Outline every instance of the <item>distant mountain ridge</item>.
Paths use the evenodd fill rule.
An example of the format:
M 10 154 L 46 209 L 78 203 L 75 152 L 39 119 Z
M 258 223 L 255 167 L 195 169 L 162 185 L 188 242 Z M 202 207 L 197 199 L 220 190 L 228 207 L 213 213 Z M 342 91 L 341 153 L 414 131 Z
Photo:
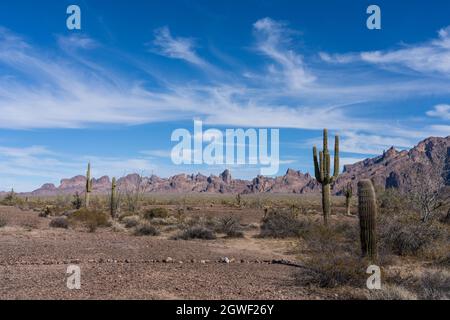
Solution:
M 398 151 L 392 147 L 381 155 L 374 158 L 364 160 L 344 167 L 344 171 L 338 178 L 333 187 L 333 194 L 340 194 L 345 187 L 350 184 L 355 188 L 358 180 L 365 178 L 372 179 L 375 184 L 382 188 L 391 187 L 405 189 L 408 179 L 415 178 L 417 166 L 426 171 L 433 168 L 441 172 L 444 177 L 446 185 L 450 185 L 450 136 L 444 138 L 438 137 L 431 137 L 422 141 L 416 146 L 408 151 Z M 221 193 L 225 194 L 236 193 L 294 193 L 301 194 L 312 193 L 320 191 L 320 186 L 311 174 L 288 169 L 285 175 L 274 178 L 270 177 L 258 176 L 251 180 L 233 179 L 229 170 L 226 170 L 218 176 L 213 175 L 207 176 L 200 174 L 191 175 L 181 174 L 166 178 L 161 178 L 155 175 L 148 177 L 142 177 L 141 183 L 146 193 Z M 76 192 L 83 193 L 85 188 L 86 178 L 80 175 L 67 179 L 63 179 L 58 187 L 53 184 L 45 184 L 38 189 L 26 194 L 36 196 L 48 196 L 62 194 L 72 194 Z M 108 193 L 111 186 L 110 177 L 104 176 L 93 180 L 93 193 L 102 194 Z M 121 178 L 117 182 L 119 189 L 125 190 L 136 185 L 140 178 L 138 174 L 131 174 Z

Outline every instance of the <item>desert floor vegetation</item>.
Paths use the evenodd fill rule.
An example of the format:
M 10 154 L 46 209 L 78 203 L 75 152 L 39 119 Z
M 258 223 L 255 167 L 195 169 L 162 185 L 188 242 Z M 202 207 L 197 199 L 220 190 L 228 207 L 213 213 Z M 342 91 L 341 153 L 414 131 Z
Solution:
M 447 206 L 432 218 L 424 222 L 419 211 L 399 193 L 389 190 L 377 194 L 378 214 L 376 227 L 378 250 L 377 264 L 381 267 L 382 290 L 370 290 L 366 289 L 367 268 L 372 262 L 361 256 L 360 239 L 356 200 L 352 199 L 351 214 L 347 213 L 346 198 L 342 196 L 331 196 L 332 208 L 327 227 L 323 222 L 320 195 L 239 195 L 239 205 L 235 195 L 184 194 L 176 195 L 143 195 L 137 198 L 138 205 L 122 202 L 118 204 L 116 217 L 111 216 L 108 196 L 91 194 L 89 209 L 80 204 L 83 195 L 31 198 L 24 199 L 15 194 L 3 200 L 0 209 L 0 240 L 2 244 L 0 255 L 0 270 L 10 275 L 0 290 L 0 298 L 70 297 L 63 284 L 65 266 L 75 262 L 87 271 L 85 282 L 88 290 L 75 293 L 77 298 L 191 298 L 240 299 L 244 298 L 293 299 L 448 299 L 449 281 L 450 224 L 446 223 Z M 112 274 L 116 275 L 113 282 L 107 280 Z

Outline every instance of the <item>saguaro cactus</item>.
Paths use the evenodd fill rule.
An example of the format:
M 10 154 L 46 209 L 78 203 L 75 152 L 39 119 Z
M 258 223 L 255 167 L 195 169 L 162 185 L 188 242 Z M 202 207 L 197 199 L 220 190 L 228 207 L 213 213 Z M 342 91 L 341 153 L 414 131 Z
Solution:
M 360 226 L 360 236 L 362 255 L 364 257 L 369 257 L 372 261 L 377 259 L 377 250 L 376 227 L 376 220 L 377 208 L 375 191 L 371 180 L 366 179 L 358 182 L 358 206 Z
M 117 207 L 116 188 L 116 178 L 114 177 L 112 178 L 111 191 L 110 207 L 111 213 L 111 217 L 114 218 L 115 218 Z
M 344 193 L 346 200 L 345 205 L 346 203 L 346 214 L 348 215 L 352 214 L 350 212 L 351 199 L 353 195 L 353 191 L 351 183 L 350 185 L 349 183 L 345 189 L 344 188 Z
M 325 226 L 328 224 L 328 217 L 330 216 L 331 210 L 330 197 L 331 185 L 339 175 L 339 136 L 335 135 L 334 162 L 334 170 L 332 175 L 331 171 L 330 154 L 328 148 L 328 133 L 327 129 L 324 129 L 323 134 L 323 151 L 320 151 L 318 159 L 317 152 L 317 148 L 315 145 L 313 148 L 313 156 L 316 180 L 322 185 L 322 206 Z
M 86 176 L 86 181 L 85 200 L 85 207 L 87 208 L 89 207 L 90 195 L 91 191 L 92 193 L 92 182 L 90 168 L 90 163 L 88 163 L 88 166 Z

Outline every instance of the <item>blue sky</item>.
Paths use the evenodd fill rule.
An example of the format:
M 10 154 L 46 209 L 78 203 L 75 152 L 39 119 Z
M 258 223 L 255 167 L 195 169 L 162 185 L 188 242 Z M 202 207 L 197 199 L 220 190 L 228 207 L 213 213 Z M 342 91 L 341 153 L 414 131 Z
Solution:
M 448 136 L 450 132 L 450 4 L 446 1 L 278 1 L 102 1 L 98 0 L 60 1 L 45 0 L 37 1 L 14 0 L 0 2 L 0 190 L 29 191 L 48 181 L 58 184 L 60 179 L 84 173 L 87 160 L 91 161 L 95 176 L 119 176 L 132 172 L 168 176 L 182 172 L 220 173 L 224 166 L 173 165 L 168 154 L 174 145 L 169 138 L 175 128 L 192 129 L 194 119 L 202 119 L 206 128 L 280 128 L 280 176 L 288 168 L 311 172 L 311 146 L 320 142 L 321 128 L 325 127 L 341 136 L 342 163 L 351 163 L 378 154 L 393 145 L 399 148 L 409 148 L 427 136 Z M 69 31 L 66 27 L 66 7 L 71 4 L 79 4 L 82 14 L 82 31 Z M 381 7 L 382 30 L 366 29 L 366 9 L 372 3 Z M 247 166 L 232 166 L 231 170 L 234 177 L 251 178 L 259 172 L 258 168 Z

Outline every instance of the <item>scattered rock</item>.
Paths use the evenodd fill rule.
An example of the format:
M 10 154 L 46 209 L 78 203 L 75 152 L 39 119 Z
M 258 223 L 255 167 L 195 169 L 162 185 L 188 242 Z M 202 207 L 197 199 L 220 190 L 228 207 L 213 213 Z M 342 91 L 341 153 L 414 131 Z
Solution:
M 169 257 L 168 257 L 162 261 L 165 263 L 172 263 L 173 262 L 173 258 Z
M 222 257 L 221 259 L 220 257 L 220 262 L 223 263 L 229 264 L 230 263 L 230 259 L 227 257 Z

